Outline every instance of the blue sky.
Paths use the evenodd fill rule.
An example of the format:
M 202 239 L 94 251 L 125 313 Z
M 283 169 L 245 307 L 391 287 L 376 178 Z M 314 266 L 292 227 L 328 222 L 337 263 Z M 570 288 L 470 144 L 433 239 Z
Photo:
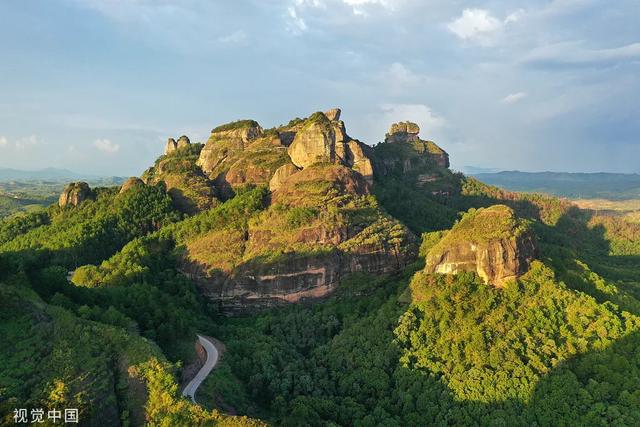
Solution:
M 212 126 L 242 118 L 254 118 L 267 128 L 318 110 L 341 106 L 349 135 L 371 144 L 380 141 L 391 122 L 408 119 L 420 123 L 422 137 L 434 140 L 450 153 L 453 167 L 473 166 L 529 170 L 640 172 L 640 6 L 638 0 L 431 1 L 427 0 L 173 0 L 0 0 L 0 166 L 32 169 L 54 166 L 85 173 L 112 175 L 139 175 L 161 152 L 166 138 L 187 134 L 194 141 L 205 141 Z

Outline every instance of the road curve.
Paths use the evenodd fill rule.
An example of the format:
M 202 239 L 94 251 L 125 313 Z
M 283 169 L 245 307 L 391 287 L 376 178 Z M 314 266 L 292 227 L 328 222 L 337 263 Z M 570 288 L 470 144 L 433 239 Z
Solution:
M 195 403 L 197 403 L 195 399 L 195 394 L 198 388 L 216 365 L 219 359 L 219 353 L 212 341 L 200 335 L 198 335 L 199 342 L 205 349 L 207 356 L 205 363 L 192 380 L 187 384 L 182 393 L 183 396 L 191 399 Z

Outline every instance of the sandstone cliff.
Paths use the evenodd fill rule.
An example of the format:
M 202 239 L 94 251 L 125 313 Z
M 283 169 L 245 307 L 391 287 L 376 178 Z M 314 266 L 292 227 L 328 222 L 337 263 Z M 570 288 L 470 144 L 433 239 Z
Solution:
M 295 131 L 295 135 L 291 144 L 288 148 L 288 153 L 293 163 L 301 169 L 319 163 L 331 163 L 340 164 L 351 168 L 361 174 L 368 182 L 372 183 L 373 173 L 373 167 L 370 157 L 367 153 L 369 147 L 359 141 L 353 139 L 347 135 L 344 122 L 340 121 L 340 109 L 335 108 L 325 113 L 318 112 L 309 117 L 300 128 Z
M 89 186 L 86 182 L 75 182 L 67 185 L 60 196 L 58 203 L 60 207 L 73 206 L 77 206 L 84 201 L 88 199 L 93 199 L 94 195 Z
M 329 294 L 346 275 L 357 272 L 380 274 L 396 271 L 416 258 L 415 238 L 406 228 L 378 209 L 369 193 L 369 185 L 360 174 L 345 166 L 332 164 L 318 164 L 303 169 L 283 178 L 273 193 L 268 207 L 259 215 L 250 219 L 247 230 L 231 229 L 213 230 L 188 242 L 185 249 L 183 270 L 197 281 L 204 294 L 217 301 L 227 310 L 236 310 L 248 306 L 266 306 L 284 302 L 295 302 L 305 298 L 316 298 Z
M 525 221 L 517 219 L 513 210 L 505 205 L 495 205 L 490 207 L 470 211 L 436 244 L 429 250 L 426 260 L 426 271 L 432 273 L 453 274 L 465 271 L 476 273 L 487 283 L 501 288 L 509 281 L 515 279 L 527 271 L 531 262 L 538 253 L 533 234 Z

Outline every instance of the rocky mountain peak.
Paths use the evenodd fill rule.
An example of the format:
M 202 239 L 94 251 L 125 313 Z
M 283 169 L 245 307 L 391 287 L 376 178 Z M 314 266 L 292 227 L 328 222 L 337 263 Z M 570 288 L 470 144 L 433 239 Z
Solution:
M 324 113 L 327 118 L 331 121 L 336 121 L 340 120 L 341 110 L 340 108 L 332 108 Z
M 292 142 L 287 151 L 293 164 L 300 169 L 320 163 L 329 163 L 338 164 L 349 167 L 363 175 L 367 181 L 372 182 L 373 170 L 372 162 L 368 153 L 369 147 L 362 143 L 349 137 L 343 122 L 339 120 L 341 111 L 337 108 L 323 113 L 315 113 L 308 118 L 296 133 Z
M 63 191 L 59 198 L 59 203 L 58 203 L 60 207 L 73 206 L 77 206 L 87 199 L 93 199 L 94 195 L 88 184 L 85 182 L 74 182 L 68 184 Z
M 400 122 L 392 124 L 385 138 L 385 142 L 393 143 L 410 142 L 417 141 L 419 140 L 418 136 L 420 129 L 417 124 L 412 122 L 407 121 L 405 122 Z
M 190 145 L 190 139 L 185 135 L 181 135 L 177 141 L 173 138 L 169 138 L 165 146 L 164 154 L 167 155 L 172 153 L 179 149 Z

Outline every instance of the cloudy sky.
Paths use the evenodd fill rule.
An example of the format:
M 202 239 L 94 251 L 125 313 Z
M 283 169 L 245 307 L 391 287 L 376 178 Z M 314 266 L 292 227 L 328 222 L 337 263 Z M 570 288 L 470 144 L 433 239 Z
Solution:
M 505 169 L 542 170 L 640 172 L 640 5 L 638 0 L 583 0 L 473 1 L 441 0 L 24 0 L 0 2 L 0 166 L 33 169 L 50 166 L 68 168 L 78 172 L 111 175 L 139 175 L 161 152 L 167 137 L 188 134 L 193 141 L 204 141 L 213 126 L 241 118 L 256 118 L 265 128 L 287 122 L 291 118 L 340 105 L 350 135 L 368 143 L 379 142 L 391 122 L 408 119 L 421 124 L 421 137 L 435 140 L 451 154 L 453 168 L 460 169 L 467 165 Z

